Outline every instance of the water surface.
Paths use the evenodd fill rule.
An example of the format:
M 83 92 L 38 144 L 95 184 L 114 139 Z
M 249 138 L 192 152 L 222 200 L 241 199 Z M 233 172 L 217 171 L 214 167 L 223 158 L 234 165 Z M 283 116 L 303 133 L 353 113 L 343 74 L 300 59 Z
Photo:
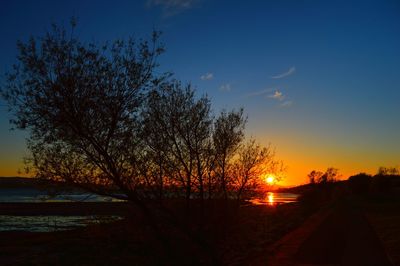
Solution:
M 255 198 L 248 201 L 252 203 L 252 204 L 259 205 L 267 205 L 274 206 L 280 204 L 296 202 L 299 195 L 298 194 L 290 193 L 272 192 L 268 192 L 265 197 L 261 198 Z
M 75 216 L 44 215 L 34 216 L 24 216 L 0 215 L 0 231 L 19 231 L 42 232 L 48 232 L 73 229 L 74 228 L 86 226 L 93 223 L 108 222 L 123 218 L 119 216 L 95 215 Z M 108 197 L 100 196 L 87 193 L 66 193 L 53 196 L 49 196 L 46 191 L 33 188 L 3 189 L 0 189 L 0 202 L 79 202 L 83 201 L 88 202 L 102 202 L 119 201 Z M 291 193 L 286 193 L 268 192 L 264 198 L 255 198 L 248 201 L 252 204 L 259 205 L 266 205 L 273 206 L 286 203 L 296 202 L 298 195 Z
M 103 202 L 120 201 L 109 197 L 101 196 L 89 193 L 75 192 L 63 193 L 55 195 L 51 195 L 46 191 L 33 188 L 0 188 L 0 202 L 77 202 L 81 201 L 90 202 Z
M 89 225 L 94 223 L 109 222 L 123 218 L 119 216 L 97 215 L 86 215 L 82 216 L 76 215 L 69 216 L 51 215 L 20 216 L 18 215 L 0 215 L 0 231 L 18 231 L 41 232 L 48 232 L 72 229 Z M 107 202 L 120 201 L 109 197 L 101 196 L 88 193 L 72 192 L 53 195 L 49 195 L 47 191 L 34 188 L 0 188 L 0 202 L 17 203 L 21 203 L 58 202 Z
M 0 215 L 0 231 L 18 231 L 41 232 L 50 232 L 68 230 L 86 226 L 93 224 L 105 223 L 121 219 L 121 217 L 117 216 L 20 216 Z

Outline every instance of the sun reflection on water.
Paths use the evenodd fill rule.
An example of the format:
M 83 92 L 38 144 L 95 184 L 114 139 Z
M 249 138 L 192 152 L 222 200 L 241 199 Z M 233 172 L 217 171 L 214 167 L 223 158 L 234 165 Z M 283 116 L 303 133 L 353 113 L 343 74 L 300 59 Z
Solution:
M 275 201 L 274 200 L 274 193 L 272 192 L 268 192 L 267 199 L 268 199 L 267 202 L 268 200 L 268 205 L 272 205 L 270 206 L 274 205 Z
M 297 200 L 298 195 L 296 194 L 291 193 L 273 192 L 267 192 L 264 196 L 260 197 L 256 197 L 249 200 L 249 202 L 255 205 L 262 205 L 275 206 L 280 204 L 296 202 Z

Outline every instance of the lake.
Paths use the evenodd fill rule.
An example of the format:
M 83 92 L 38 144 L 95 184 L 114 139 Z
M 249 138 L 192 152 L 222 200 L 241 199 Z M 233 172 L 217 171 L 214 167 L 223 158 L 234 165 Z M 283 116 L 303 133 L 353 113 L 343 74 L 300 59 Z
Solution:
M 90 224 L 108 222 L 123 218 L 121 216 L 113 215 L 71 215 L 67 216 L 59 215 L 38 215 L 32 216 L 10 215 L 2 215 L 0 212 L 0 231 L 20 231 L 43 232 L 48 232 L 64 230 L 86 226 Z M 20 188 L 16 189 L 0 189 L 0 202 L 18 202 L 22 203 L 27 202 L 45 202 L 116 202 L 120 201 L 111 198 L 87 193 L 70 193 L 57 195 L 51 197 L 47 195 L 46 191 L 40 190 L 33 188 Z M 269 192 L 264 198 L 256 198 L 248 201 L 252 204 L 274 206 L 280 204 L 289 203 L 297 201 L 298 194 Z
M 99 215 L 74 215 L 70 216 L 56 215 L 38 215 L 32 216 L 2 215 L 0 212 L 0 231 L 19 231 L 42 232 L 47 232 L 65 230 L 89 225 L 95 223 L 108 222 L 121 219 L 121 216 Z M 81 193 L 75 192 L 61 194 L 50 197 L 46 191 L 33 188 L 2 188 L 0 191 L 0 202 L 14 202 L 18 203 L 35 202 L 37 203 L 42 202 L 117 202 L 120 200 L 88 193 Z

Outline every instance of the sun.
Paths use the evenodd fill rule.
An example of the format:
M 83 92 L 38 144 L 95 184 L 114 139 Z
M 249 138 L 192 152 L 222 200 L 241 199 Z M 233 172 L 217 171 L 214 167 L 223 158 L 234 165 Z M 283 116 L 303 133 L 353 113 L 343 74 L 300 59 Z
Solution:
M 273 175 L 267 175 L 265 179 L 266 183 L 271 185 L 272 184 L 273 184 L 275 179 Z

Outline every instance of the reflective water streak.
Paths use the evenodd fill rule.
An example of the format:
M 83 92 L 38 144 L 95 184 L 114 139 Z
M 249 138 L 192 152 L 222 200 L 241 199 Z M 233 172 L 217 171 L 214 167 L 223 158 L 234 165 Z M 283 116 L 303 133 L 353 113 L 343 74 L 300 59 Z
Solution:
M 273 206 L 279 204 L 287 203 L 296 202 L 299 195 L 291 193 L 286 193 L 268 192 L 266 196 L 263 198 L 255 198 L 248 201 L 251 203 L 257 205 L 268 205 Z

